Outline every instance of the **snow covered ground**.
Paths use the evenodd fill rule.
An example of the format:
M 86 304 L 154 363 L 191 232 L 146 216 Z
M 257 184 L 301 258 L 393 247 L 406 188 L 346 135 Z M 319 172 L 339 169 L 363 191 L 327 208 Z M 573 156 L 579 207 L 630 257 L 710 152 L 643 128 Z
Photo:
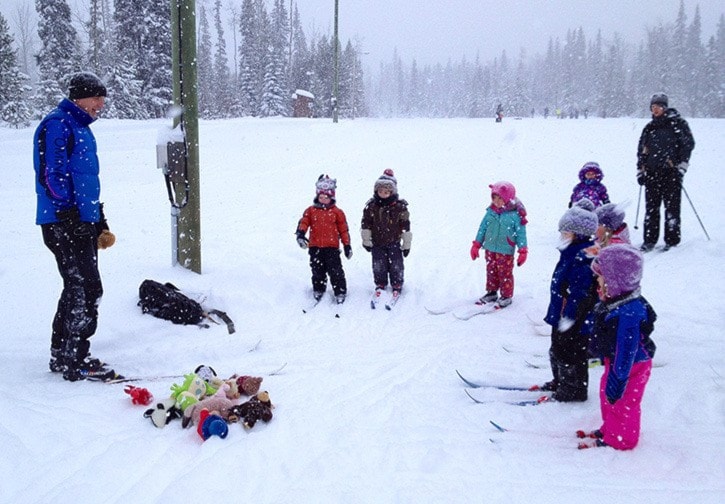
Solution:
M 117 245 L 99 253 L 105 292 L 92 351 L 126 375 L 184 374 L 201 364 L 212 365 L 221 375 L 260 374 L 275 406 L 275 419 L 248 432 L 233 424 L 227 438 L 203 441 L 177 421 L 157 430 L 118 385 L 65 381 L 48 371 L 50 325 L 61 286 L 55 264 L 34 223 L 32 129 L 0 129 L 0 279 L 2 283 L 0 364 L 6 391 L 2 394 L 0 503 L 196 501 L 282 503 L 313 502 L 379 503 L 436 502 L 629 502 L 716 503 L 725 495 L 724 311 L 722 162 L 725 157 L 725 120 L 690 120 L 697 145 L 684 183 L 713 241 L 707 241 L 688 202 L 683 199 L 683 243 L 672 251 L 647 255 L 642 291 L 658 312 L 656 364 L 643 403 L 643 430 L 637 450 L 576 450 L 575 430 L 600 426 L 597 390 L 601 369 L 592 369 L 589 402 L 520 407 L 502 402 L 528 393 L 488 393 L 496 402 L 478 406 L 467 397 L 455 369 L 474 378 L 524 385 L 547 381 L 548 338 L 536 334 L 547 304 L 550 276 L 557 259 L 557 225 L 584 161 L 599 161 L 613 202 L 629 202 L 627 222 L 634 226 L 638 192 L 634 176 L 636 143 L 646 119 L 527 120 L 373 120 L 245 119 L 201 123 L 202 276 L 170 265 L 169 206 L 162 176 L 155 166 L 155 138 L 168 121 L 132 122 L 100 119 L 94 126 L 102 165 L 102 198 Z M 488 184 L 501 179 L 513 182 L 529 212 L 529 261 L 516 271 L 515 303 L 504 311 L 463 322 L 449 315 L 430 315 L 424 308 L 474 298 L 483 294 L 484 260 L 471 262 L 468 251 L 490 196 Z M 350 295 L 339 320 L 329 304 L 303 315 L 310 294 L 308 257 L 294 242 L 295 224 L 314 196 L 314 182 L 322 172 L 338 179 L 337 203 L 347 214 L 353 240 L 354 258 L 344 261 Z M 395 169 L 401 196 L 409 200 L 414 240 L 406 265 L 405 298 L 390 312 L 368 308 L 372 284 L 370 257 L 360 245 L 359 222 L 375 181 L 385 168 Z M 139 284 L 146 278 L 172 282 L 230 314 L 238 329 L 182 327 L 142 314 L 137 306 Z M 159 400 L 167 397 L 173 380 L 141 381 Z M 492 419 L 511 431 L 498 433 L 488 422 Z M 641 244 L 641 231 L 633 231 L 634 243 Z M 266 375 L 286 362 L 280 375 Z

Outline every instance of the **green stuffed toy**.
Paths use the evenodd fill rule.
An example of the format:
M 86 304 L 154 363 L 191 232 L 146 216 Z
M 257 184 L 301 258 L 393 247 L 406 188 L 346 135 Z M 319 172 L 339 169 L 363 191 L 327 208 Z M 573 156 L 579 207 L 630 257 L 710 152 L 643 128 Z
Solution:
M 213 395 L 217 390 L 195 373 L 184 375 L 185 380 L 181 385 L 173 384 L 170 388 L 172 392 L 171 397 L 175 399 L 177 407 L 183 411 L 189 406 L 196 403 L 207 396 Z

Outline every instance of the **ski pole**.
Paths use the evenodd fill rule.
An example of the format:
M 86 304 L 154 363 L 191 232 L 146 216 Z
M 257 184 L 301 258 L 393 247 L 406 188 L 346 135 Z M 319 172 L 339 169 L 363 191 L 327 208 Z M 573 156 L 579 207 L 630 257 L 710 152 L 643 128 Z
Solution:
M 683 191 L 696 217 L 706 236 L 708 240 L 709 241 L 711 240 L 710 239 L 709 235 L 706 230 L 704 225 L 699 216 L 689 196 L 683 184 L 681 184 L 682 191 Z
M 639 193 L 637 205 L 636 215 L 635 219 L 634 228 L 635 230 L 639 229 L 637 223 L 639 214 L 642 195 L 642 190 L 643 186 L 641 184 L 639 187 Z

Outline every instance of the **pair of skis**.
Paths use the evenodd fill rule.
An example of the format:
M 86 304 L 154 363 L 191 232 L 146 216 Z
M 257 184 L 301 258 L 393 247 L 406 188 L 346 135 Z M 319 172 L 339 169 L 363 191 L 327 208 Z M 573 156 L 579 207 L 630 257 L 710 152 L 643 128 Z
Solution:
M 538 386 L 533 386 L 529 387 L 512 385 L 497 384 L 471 380 L 465 377 L 457 370 L 455 371 L 458 376 L 471 390 L 467 388 L 463 390 L 469 398 L 478 404 L 488 404 L 500 401 L 489 399 L 480 396 L 474 391 L 477 389 L 495 389 L 504 391 L 525 392 L 534 392 L 540 396 L 532 399 L 515 400 L 511 401 L 503 401 L 507 404 L 518 406 L 535 406 L 552 400 L 549 395 L 540 395 L 542 391 Z
M 399 300 L 401 296 L 399 291 L 393 291 L 384 304 L 386 310 L 391 311 L 396 304 Z M 383 289 L 376 289 L 373 293 L 371 297 L 370 304 L 371 309 L 375 310 L 379 305 L 383 296 Z

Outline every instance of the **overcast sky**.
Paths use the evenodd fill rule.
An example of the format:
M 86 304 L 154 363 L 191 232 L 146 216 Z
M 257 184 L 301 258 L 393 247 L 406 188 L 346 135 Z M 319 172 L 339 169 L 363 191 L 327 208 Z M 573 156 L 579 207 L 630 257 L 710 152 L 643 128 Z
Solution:
M 637 43 L 645 38 L 646 28 L 675 21 L 681 0 L 339 0 L 339 22 L 340 38 L 343 44 L 350 40 L 360 43 L 366 65 L 376 67 L 380 61 L 390 62 L 395 47 L 404 62 L 408 62 L 415 58 L 419 64 L 445 63 L 449 58 L 456 62 L 464 55 L 471 61 L 479 54 L 483 63 L 491 60 L 505 50 L 510 58 L 516 59 L 522 46 L 531 54 L 544 53 L 550 37 L 565 39 L 567 29 L 582 27 L 588 40 L 594 37 L 598 28 L 609 39 L 616 31 L 628 42 Z M 335 0 L 296 0 L 304 28 L 309 39 L 314 31 L 332 35 Z M 725 10 L 725 0 L 684 0 L 688 24 L 693 20 L 696 5 L 700 5 L 704 44 L 715 31 L 718 20 Z M 14 29 L 12 14 L 17 4 L 28 4 L 34 14 L 34 0 L 0 0 L 0 10 Z M 197 0 L 197 7 L 203 3 L 211 8 L 215 0 Z M 223 0 L 223 5 L 241 5 L 241 0 Z M 70 0 L 70 4 L 87 4 L 87 0 Z M 266 0 L 271 10 L 271 0 Z
M 339 0 L 339 22 L 340 38 L 343 44 L 349 39 L 360 41 L 367 65 L 376 65 L 381 61 L 390 61 L 395 47 L 405 62 L 416 59 L 419 64 L 444 63 L 450 58 L 457 62 L 464 54 L 471 62 L 479 53 L 483 63 L 507 51 L 508 58 L 516 58 L 522 46 L 531 54 L 545 52 L 550 37 L 565 39 L 567 29 L 582 27 L 588 40 L 596 35 L 596 30 L 601 28 L 604 36 L 609 38 L 617 31 L 626 41 L 636 43 L 645 38 L 646 28 L 675 21 L 681 0 Z M 310 34 L 313 27 L 322 33 L 333 33 L 334 0 L 297 0 L 305 34 Z M 719 17 L 725 10 L 725 0 L 685 0 L 685 10 L 689 24 L 694 17 L 696 4 L 700 6 L 704 43 L 714 34 Z

